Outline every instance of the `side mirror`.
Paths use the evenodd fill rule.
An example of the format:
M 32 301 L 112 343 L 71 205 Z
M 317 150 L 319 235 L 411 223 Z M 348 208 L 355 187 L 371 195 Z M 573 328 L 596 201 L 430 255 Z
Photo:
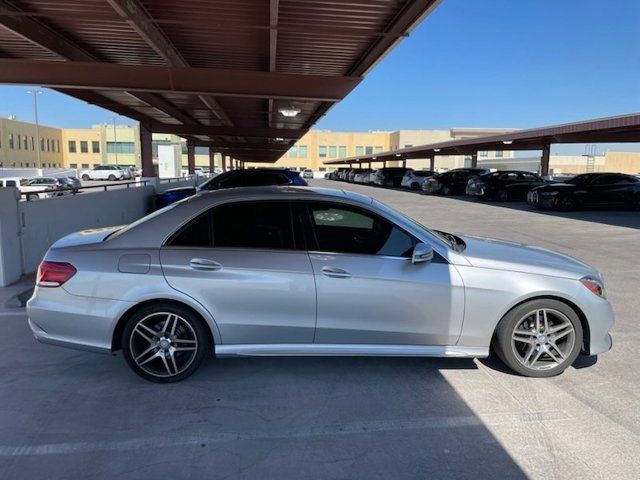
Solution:
M 414 248 L 412 256 L 412 263 L 415 264 L 420 263 L 429 262 L 433 260 L 434 254 L 433 250 L 431 246 L 424 243 L 418 243 Z

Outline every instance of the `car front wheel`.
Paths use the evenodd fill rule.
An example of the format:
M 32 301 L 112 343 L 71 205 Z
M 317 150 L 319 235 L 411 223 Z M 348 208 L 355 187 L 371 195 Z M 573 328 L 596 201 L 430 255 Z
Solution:
M 90 180 L 90 176 L 87 174 L 83 174 L 82 176 L 82 180 L 84 181 L 88 181 Z
M 140 309 L 128 320 L 123 332 L 122 341 L 123 354 L 130 367 L 139 375 L 147 380 L 158 383 L 168 383 L 180 381 L 191 375 L 200 365 L 210 347 L 209 337 L 204 324 L 201 319 L 188 309 L 176 305 L 159 303 Z
M 530 377 L 550 377 L 560 374 L 575 361 L 580 352 L 583 340 L 583 332 L 581 322 L 573 309 L 562 302 L 550 299 L 541 299 L 527 302 L 511 310 L 500 322 L 496 330 L 494 349 L 505 364 L 519 374 Z

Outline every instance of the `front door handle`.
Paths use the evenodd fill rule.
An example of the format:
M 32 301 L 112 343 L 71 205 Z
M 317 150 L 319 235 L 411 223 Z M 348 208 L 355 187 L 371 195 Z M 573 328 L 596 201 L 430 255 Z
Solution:
M 321 269 L 322 273 L 326 276 L 338 278 L 348 278 L 352 276 L 352 274 L 345 270 L 339 268 L 326 266 Z
M 199 258 L 194 258 L 189 261 L 189 266 L 194 269 L 199 270 L 216 271 L 222 269 L 222 265 L 217 262 L 211 260 Z

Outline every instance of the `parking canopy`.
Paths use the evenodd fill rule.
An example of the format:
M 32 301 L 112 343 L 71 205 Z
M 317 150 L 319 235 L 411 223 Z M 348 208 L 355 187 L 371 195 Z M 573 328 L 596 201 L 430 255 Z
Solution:
M 381 0 L 346 2 L 339 0 L 220 0 L 213 2 L 193 0 L 66 0 L 62 3 L 44 0 L 0 0 L 0 83 L 43 85 L 139 121 L 146 131 L 181 135 L 194 145 L 207 146 L 239 160 L 274 162 L 337 102 L 344 98 L 379 60 L 437 6 L 440 0 Z

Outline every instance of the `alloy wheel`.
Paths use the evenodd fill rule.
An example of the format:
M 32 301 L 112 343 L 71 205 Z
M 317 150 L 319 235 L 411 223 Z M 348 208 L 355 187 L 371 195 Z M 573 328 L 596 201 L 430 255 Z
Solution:
M 554 309 L 544 308 L 532 311 L 521 318 L 516 324 L 511 337 L 511 344 L 513 352 L 520 363 L 528 369 L 537 370 L 550 370 L 564 363 L 574 349 L 576 338 L 574 326 L 568 317 L 563 313 Z
M 169 312 L 157 312 L 142 318 L 135 326 L 130 334 L 129 344 L 132 357 L 138 367 L 150 375 L 157 377 L 172 377 L 178 375 L 188 369 L 195 359 L 198 349 L 198 342 L 196 334 L 191 325 L 182 316 Z

